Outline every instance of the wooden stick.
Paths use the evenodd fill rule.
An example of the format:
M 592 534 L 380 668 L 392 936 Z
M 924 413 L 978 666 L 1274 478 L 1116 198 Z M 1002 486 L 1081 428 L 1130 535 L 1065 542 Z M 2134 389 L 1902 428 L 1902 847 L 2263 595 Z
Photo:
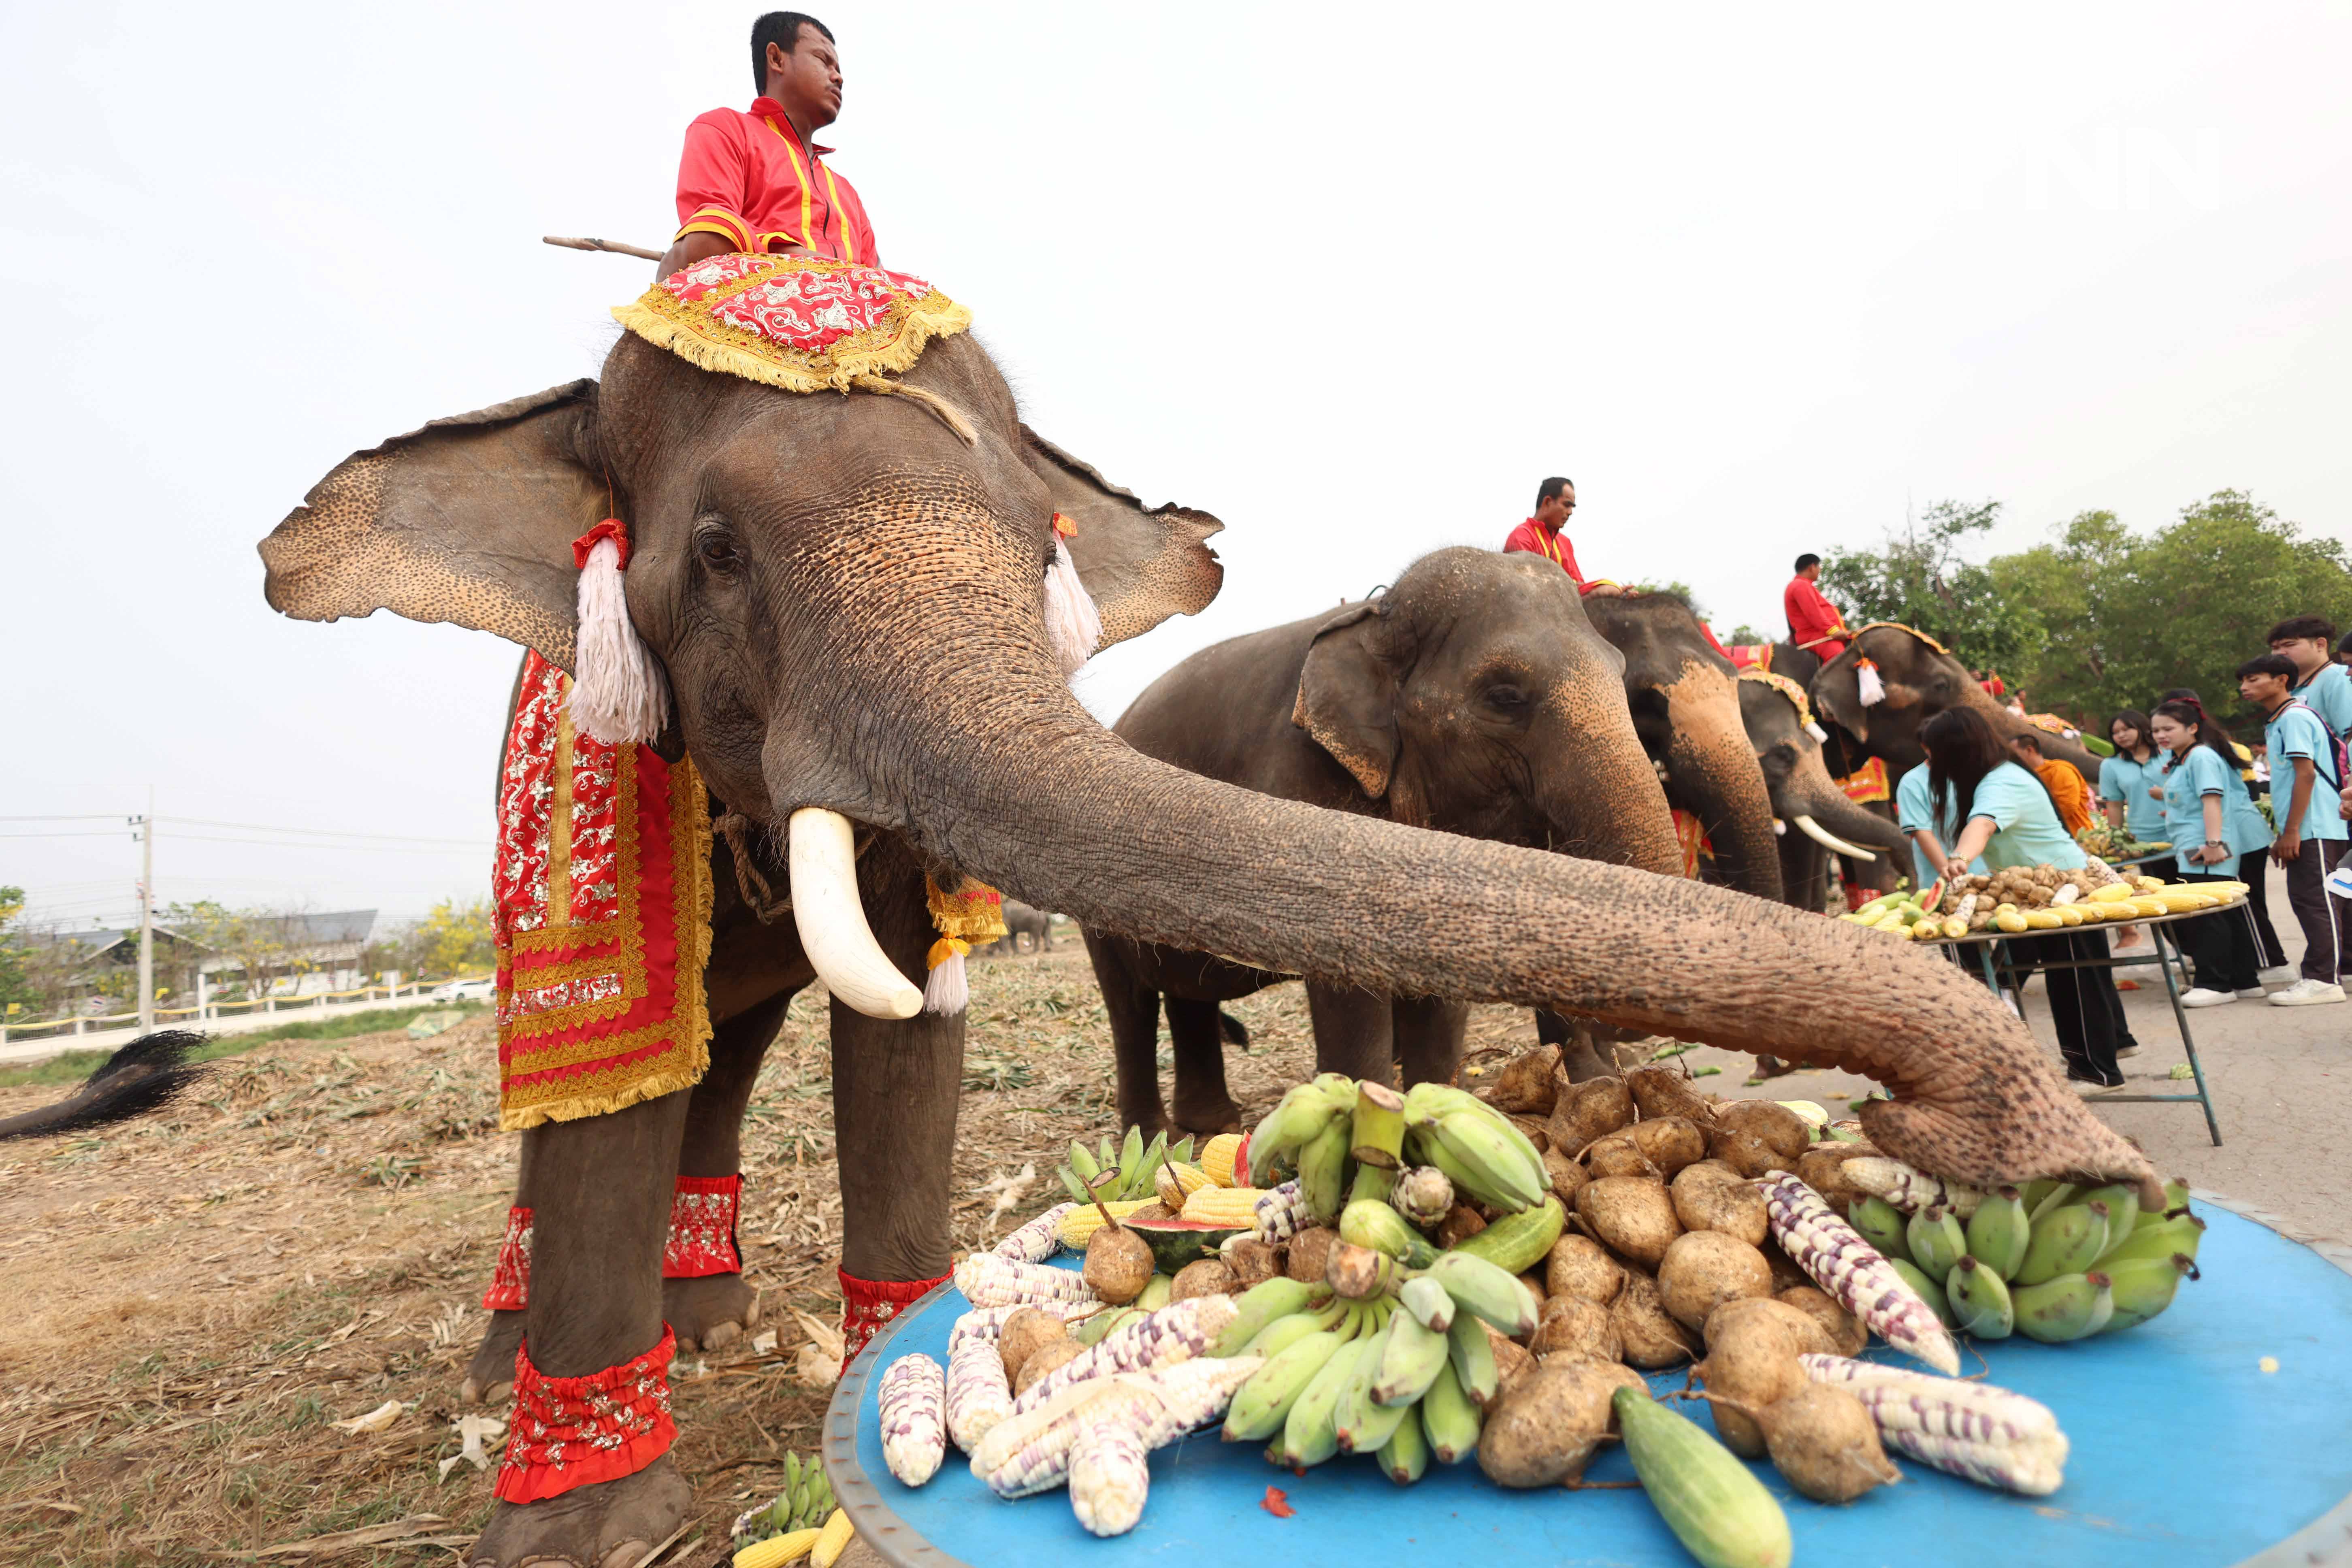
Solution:
M 585 251 L 611 252 L 655 261 L 661 260 L 664 253 L 646 249 L 624 243 L 592 237 L 574 237 L 545 236 L 542 242 L 549 245 Z

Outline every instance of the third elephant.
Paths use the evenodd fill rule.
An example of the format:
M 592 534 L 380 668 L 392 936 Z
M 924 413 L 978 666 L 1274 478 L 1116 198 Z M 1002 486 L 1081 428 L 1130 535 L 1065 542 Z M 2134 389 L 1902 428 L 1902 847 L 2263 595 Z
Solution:
M 1117 732 L 1144 754 L 1265 794 L 1413 826 L 1675 874 L 1680 868 L 1665 797 L 1639 738 L 1622 688 L 1622 659 L 1596 631 L 1570 579 L 1538 558 L 1456 547 L 1415 561 L 1382 595 L 1214 646 L 1188 658 L 1148 688 L 1116 725 Z M 1286 978 L 1215 957 L 1089 929 L 1087 937 L 1116 1041 L 1119 1120 L 1150 1129 L 1167 1124 L 1155 1063 L 1158 1016 L 1164 1005 L 1173 1049 L 1176 1126 L 1205 1132 L 1236 1124 L 1240 1112 L 1226 1089 L 1216 1005 Z M 1307 986 L 1319 1068 L 1386 1080 L 1400 1058 L 1407 1083 L 1452 1077 L 1467 1014 L 1463 1005 L 1316 980 Z M 1220 879 L 1242 869 L 1223 864 L 1219 843 L 1170 846 L 1191 859 L 1202 898 L 1214 902 Z M 1328 953 L 1328 972 L 1344 976 L 1352 966 L 1343 944 Z M 1275 864 L 1249 868 L 1253 875 L 1282 877 Z

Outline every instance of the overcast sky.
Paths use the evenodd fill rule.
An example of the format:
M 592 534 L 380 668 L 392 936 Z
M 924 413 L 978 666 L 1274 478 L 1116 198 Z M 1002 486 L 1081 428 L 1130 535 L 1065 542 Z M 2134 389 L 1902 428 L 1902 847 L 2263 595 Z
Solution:
M 1358 595 L 1441 543 L 1498 544 L 1552 471 L 1579 482 L 1575 548 L 1592 574 L 1690 582 L 1717 627 L 1770 626 L 1795 552 L 1874 542 L 1912 501 L 2001 499 L 2008 549 L 2093 506 L 2145 528 L 2225 486 L 2340 540 L 2352 521 L 2352 96 L 2342 89 L 2352 17 L 2342 5 L 1863 7 L 887 5 L 826 1 L 848 79 L 835 166 L 865 194 L 887 261 L 967 301 L 1036 427 L 1153 501 L 1174 498 L 1223 516 L 1226 586 L 1215 606 L 1104 657 L 1081 690 L 1106 719 L 1188 650 Z M 515 651 L 485 635 L 393 620 L 298 625 L 266 609 L 254 543 L 340 458 L 420 423 L 593 373 L 648 264 L 542 247 L 550 231 L 666 244 L 679 136 L 695 113 L 751 100 L 746 5 L 12 5 L 0 11 L 0 258 L 15 300 L 0 393 L 5 668 L 0 814 L 135 812 L 156 791 L 161 896 L 415 913 L 486 887 L 493 764 Z M 0 834 L 90 830 L 111 837 L 0 839 L 0 877 L 59 915 L 127 912 L 137 850 L 105 823 L 0 823 Z M 459 841 L 283 848 L 173 817 Z

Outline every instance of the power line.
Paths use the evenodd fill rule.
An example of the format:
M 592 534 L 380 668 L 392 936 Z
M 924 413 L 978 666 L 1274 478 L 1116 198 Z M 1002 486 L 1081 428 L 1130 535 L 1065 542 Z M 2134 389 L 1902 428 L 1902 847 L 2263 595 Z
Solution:
M 119 837 L 132 833 L 133 829 L 127 827 L 111 831 L 73 830 L 59 832 L 47 832 L 0 833 L 0 838 L 66 838 L 86 837 Z
M 0 822 L 83 821 L 89 820 L 129 821 L 135 818 L 136 814 L 120 813 L 102 814 L 56 814 L 34 816 L 0 816 Z
M 416 854 L 432 853 L 480 855 L 488 852 L 491 847 L 488 841 L 443 848 L 414 845 L 382 845 L 289 842 L 277 839 L 251 838 L 173 832 L 170 837 L 171 843 L 204 842 L 324 850 L 337 852 Z
M 488 847 L 489 839 L 390 835 L 354 830 L 333 830 L 303 828 L 196 818 L 158 817 L 157 822 L 167 825 L 187 825 L 318 837 L 352 838 L 405 844 L 432 844 L 477 847 Z

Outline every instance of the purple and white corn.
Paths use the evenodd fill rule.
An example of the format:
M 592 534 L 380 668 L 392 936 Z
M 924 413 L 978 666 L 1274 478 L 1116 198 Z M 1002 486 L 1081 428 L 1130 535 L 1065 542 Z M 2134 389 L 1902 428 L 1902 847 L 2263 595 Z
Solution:
M 1258 1238 L 1270 1244 L 1282 1243 L 1315 1223 L 1303 1195 L 1299 1183 L 1295 1179 L 1282 1183 L 1267 1191 L 1254 1205 L 1255 1233 Z
M 1959 1371 L 1957 1345 L 1932 1309 L 1852 1226 L 1836 1215 L 1816 1191 L 1791 1173 L 1780 1172 L 1756 1182 L 1767 1200 L 1770 1230 L 1786 1253 L 1818 1286 L 1889 1344 L 1952 1376 Z
M 1097 1300 L 1059 1302 L 1020 1303 L 974 1310 L 961 1314 L 952 1325 L 948 1348 L 950 1354 L 966 1340 L 976 1337 L 992 1343 L 999 1342 L 1003 1326 L 1012 1315 L 1026 1307 L 1059 1317 L 1066 1323 L 1087 1317 L 1103 1308 Z
M 1052 1489 L 1068 1478 L 1072 1449 L 1080 1433 L 1097 1423 L 1114 1420 L 1129 1427 L 1146 1452 L 1222 1418 L 1234 1391 L 1264 1364 L 1263 1357 L 1199 1358 L 1144 1373 L 1115 1374 L 1071 1385 L 1045 1405 L 1005 1420 L 971 1453 L 971 1472 L 1002 1498 L 1015 1498 Z
M 945 1454 L 945 1380 L 940 1365 L 927 1355 L 913 1353 L 896 1359 L 884 1373 L 878 1386 L 878 1414 L 883 1456 L 891 1474 L 909 1488 L 922 1486 L 935 1474 Z
M 993 1341 L 972 1337 L 950 1352 L 946 1380 L 945 1410 L 947 1434 L 959 1448 L 969 1454 L 992 1429 L 1013 1413 L 1013 1399 L 1001 1352 Z
M 1054 1257 L 1059 1248 L 1057 1227 L 1062 1219 L 1078 1205 L 1066 1202 L 1055 1205 L 1011 1232 L 992 1249 L 994 1256 L 1026 1263 L 1041 1263 Z
M 1135 1429 L 1117 1418 L 1090 1418 L 1074 1437 L 1069 1458 L 1068 1485 L 1073 1510 L 1079 1524 L 1095 1536 L 1108 1537 L 1125 1533 L 1136 1528 L 1149 1496 L 1148 1453 Z
M 1172 1303 L 1110 1331 L 1097 1343 L 1038 1378 L 1013 1403 L 1016 1413 L 1034 1409 L 1074 1384 L 1112 1373 L 1152 1370 L 1202 1355 L 1238 1314 L 1230 1296 L 1215 1294 Z
M 1807 1353 L 1799 1358 L 1809 1378 L 1847 1389 L 1870 1411 L 1885 1445 L 1930 1466 L 1981 1484 L 2036 1497 L 2057 1490 L 2071 1447 L 2052 1410 L 2029 1397 L 1990 1385 L 1922 1374 L 1832 1355 Z
M 953 1284 L 975 1308 L 985 1308 L 1008 1305 L 1040 1305 L 1049 1302 L 1076 1301 L 1093 1302 L 1097 1299 L 1078 1272 L 989 1254 L 973 1254 L 954 1268 Z
M 1931 1176 L 1901 1161 L 1885 1157 L 1859 1156 L 1839 1167 L 1842 1178 L 1861 1190 L 1879 1197 L 1901 1212 L 1911 1213 L 1929 1206 L 1943 1205 L 1963 1221 L 1972 1215 L 1987 1195 L 1979 1189 Z

